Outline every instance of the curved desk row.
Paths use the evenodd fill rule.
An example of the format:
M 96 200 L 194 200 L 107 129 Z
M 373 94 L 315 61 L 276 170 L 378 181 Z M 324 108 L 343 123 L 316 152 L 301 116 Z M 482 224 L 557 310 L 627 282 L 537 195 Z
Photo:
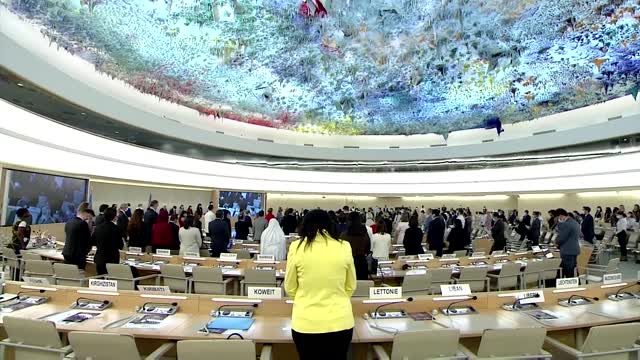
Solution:
M 380 300 L 353 298 L 352 304 L 355 321 L 353 341 L 355 358 L 363 358 L 373 344 L 391 344 L 395 331 L 401 332 L 421 330 L 455 328 L 460 330 L 463 344 L 470 348 L 477 347 L 478 341 L 486 329 L 545 327 L 550 336 L 571 346 L 581 344 L 591 326 L 637 321 L 640 320 L 640 301 L 636 298 L 618 301 L 609 300 L 606 296 L 628 285 L 622 283 L 613 285 L 589 286 L 572 289 L 548 289 L 540 290 L 545 298 L 539 310 L 544 310 L 558 318 L 554 319 L 536 318 L 526 311 L 506 311 L 500 306 L 514 302 L 516 291 L 485 293 L 478 293 L 476 301 L 465 297 L 417 296 L 412 301 L 389 305 L 383 309 L 399 309 L 409 313 L 426 313 L 435 315 L 435 320 L 415 320 L 411 317 L 371 319 L 378 306 L 392 300 Z M 144 294 L 134 291 L 102 292 L 82 288 L 55 286 L 39 287 L 16 282 L 6 282 L 5 293 L 45 296 L 50 300 L 43 304 L 11 312 L 10 316 L 28 318 L 45 318 L 70 310 L 69 306 L 81 297 L 99 301 L 108 300 L 113 304 L 94 318 L 80 323 L 57 322 L 57 328 L 62 332 L 77 331 L 97 331 L 129 334 L 137 338 L 142 347 L 156 345 L 158 340 L 169 340 L 226 338 L 229 333 L 209 334 L 200 330 L 211 318 L 211 312 L 223 305 L 229 305 L 235 308 L 252 310 L 255 321 L 247 331 L 238 331 L 244 338 L 253 340 L 259 344 L 274 344 L 274 359 L 288 359 L 294 351 L 290 331 L 292 302 L 285 299 L 269 300 L 251 300 L 246 298 L 188 294 Z M 137 309 L 148 303 L 177 303 L 178 311 L 163 321 L 162 326 L 154 328 L 129 328 L 118 326 L 117 322 L 135 315 Z M 565 299 L 572 295 L 597 297 L 601 300 L 586 305 L 567 307 L 558 304 L 559 299 Z M 468 299 L 454 306 L 472 306 L 477 312 L 465 315 L 445 316 L 441 310 L 453 302 Z M 640 287 L 633 280 L 628 291 L 639 291 Z

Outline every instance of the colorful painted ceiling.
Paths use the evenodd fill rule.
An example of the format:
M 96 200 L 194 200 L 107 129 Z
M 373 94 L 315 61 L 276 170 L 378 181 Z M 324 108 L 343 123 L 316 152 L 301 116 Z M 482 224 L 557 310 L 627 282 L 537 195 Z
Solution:
M 96 69 L 148 93 L 198 110 L 204 116 L 216 116 L 271 127 L 328 134 L 388 134 L 445 133 L 454 130 L 483 127 L 488 119 L 497 117 L 508 124 L 594 104 L 636 92 L 640 81 L 640 2 L 636 0 L 543 0 L 324 0 L 168 0 L 7 0 L 9 9 L 38 25 L 53 44 L 95 64 Z

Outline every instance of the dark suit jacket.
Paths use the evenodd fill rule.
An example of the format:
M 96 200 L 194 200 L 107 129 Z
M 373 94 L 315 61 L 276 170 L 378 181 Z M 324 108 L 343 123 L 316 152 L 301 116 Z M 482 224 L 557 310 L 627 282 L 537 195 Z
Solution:
M 104 215 L 102 212 L 95 217 L 94 222 L 95 226 L 97 226 L 103 224 L 105 221 Z
M 158 215 L 154 209 L 148 208 L 144 215 L 143 222 L 144 220 L 143 227 L 143 236 L 144 242 L 143 246 L 143 250 L 145 246 L 151 245 L 153 234 L 153 226 L 157 221 Z
M 491 234 L 494 241 L 492 251 L 496 250 L 500 251 L 504 249 L 506 245 L 506 239 L 504 233 L 505 229 L 505 225 L 504 220 L 500 219 L 496 221 L 491 230 Z
M 282 220 L 281 222 L 281 226 L 283 231 L 285 235 L 289 235 L 291 233 L 295 233 L 298 223 L 295 216 L 291 215 L 285 215 Z
M 561 256 L 576 256 L 580 254 L 579 235 L 580 229 L 580 225 L 573 219 L 567 218 L 565 222 L 560 222 L 557 226 L 558 232 L 557 241 Z
M 127 235 L 127 231 L 129 220 L 129 219 L 126 214 L 120 211 L 118 216 L 117 219 L 117 226 L 119 229 L 122 235 L 123 239 L 127 240 L 126 239 Z
M 419 227 L 414 228 L 410 228 L 406 229 L 404 238 L 403 243 L 405 250 L 405 255 L 414 255 L 423 254 L 424 250 L 422 246 L 423 232 Z
M 246 221 L 246 219 L 244 220 L 239 220 L 235 223 L 236 239 L 247 240 L 249 234 L 250 222 Z
M 587 214 L 584 218 L 584 219 L 581 225 L 581 230 L 585 241 L 590 242 L 592 243 L 595 236 L 594 229 L 594 220 L 591 214 Z
M 230 241 L 230 235 L 229 229 L 225 221 L 221 219 L 215 219 L 214 221 L 210 222 L 208 227 L 209 235 L 212 239 L 211 244 L 211 248 L 212 256 L 219 256 L 219 254 L 223 252 L 227 252 L 227 248 Z
M 104 265 L 108 263 L 119 263 L 120 256 L 118 251 L 123 248 L 124 244 L 121 231 L 119 227 L 111 222 L 103 222 L 102 224 L 97 226 L 92 236 L 93 241 L 96 245 L 97 249 L 94 259 L 95 265 Z
M 531 216 L 529 215 L 524 215 L 522 219 L 522 223 L 527 226 L 531 226 Z
M 539 239 L 541 234 L 541 218 L 537 218 L 532 221 L 531 226 L 531 227 L 528 238 L 530 240 L 535 244 L 539 243 Z
M 63 256 L 66 264 L 76 264 L 80 269 L 84 269 L 87 261 L 86 257 L 91 249 L 91 232 L 88 224 L 83 220 L 77 217 L 75 217 L 67 222 L 65 225 L 65 244 L 63 250 Z
M 439 217 L 434 218 L 430 224 L 427 235 L 427 240 L 431 248 L 435 249 L 436 248 L 443 248 L 444 237 L 446 226 L 444 219 L 440 215 Z

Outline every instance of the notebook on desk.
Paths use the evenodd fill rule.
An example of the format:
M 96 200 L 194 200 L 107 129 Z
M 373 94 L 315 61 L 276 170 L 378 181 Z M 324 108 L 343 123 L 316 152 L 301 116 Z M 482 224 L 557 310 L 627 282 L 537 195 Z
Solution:
M 222 317 L 219 317 L 212 320 L 206 325 L 207 329 L 213 329 L 236 330 L 247 330 L 251 327 L 255 320 L 251 318 Z

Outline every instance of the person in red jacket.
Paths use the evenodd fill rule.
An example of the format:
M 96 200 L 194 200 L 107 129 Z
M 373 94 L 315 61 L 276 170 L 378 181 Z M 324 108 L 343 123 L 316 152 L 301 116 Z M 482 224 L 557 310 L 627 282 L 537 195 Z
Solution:
M 163 249 L 170 249 L 173 243 L 173 237 L 174 239 L 173 231 L 169 223 L 168 211 L 160 211 L 157 221 L 152 228 L 152 241 L 151 243 L 154 254 L 158 248 Z
M 268 224 L 270 220 L 275 218 L 275 215 L 273 213 L 273 208 L 270 208 L 267 210 L 267 214 L 265 215 L 265 219 Z
M 314 0 L 315 2 L 315 6 L 316 8 L 314 16 L 317 17 L 326 17 L 327 15 L 327 11 L 322 2 L 320 1 L 322 0 Z

